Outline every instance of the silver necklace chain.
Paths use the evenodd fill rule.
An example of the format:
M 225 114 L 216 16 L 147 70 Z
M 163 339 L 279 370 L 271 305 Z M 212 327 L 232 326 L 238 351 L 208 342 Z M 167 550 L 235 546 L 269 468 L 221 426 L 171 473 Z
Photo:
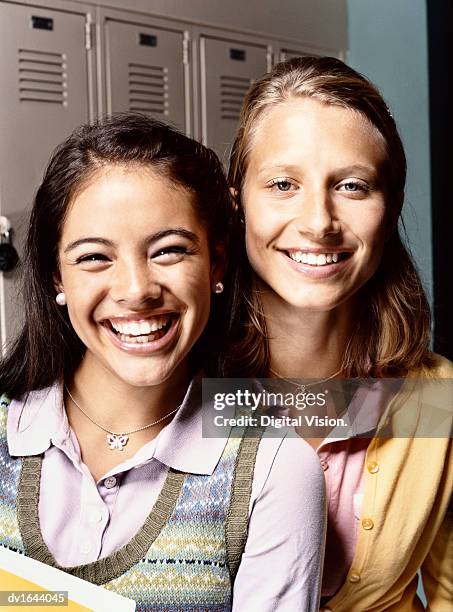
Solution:
M 302 383 L 296 383 L 281 375 L 273 369 L 269 367 L 269 372 L 278 378 L 283 379 L 295 386 L 303 393 L 307 390 L 306 389 L 316 385 L 321 384 L 330 380 L 334 378 L 340 374 L 344 370 L 341 368 L 337 371 L 331 375 L 329 377 L 306 384 Z
M 68 395 L 76 407 L 95 425 L 102 430 L 107 433 L 107 442 L 111 450 L 123 450 L 123 448 L 127 443 L 130 435 L 157 425 L 178 411 L 181 405 L 166 414 L 157 420 L 147 425 L 125 432 L 114 432 L 106 428 L 93 419 L 77 402 L 72 395 L 65 384 L 65 389 Z

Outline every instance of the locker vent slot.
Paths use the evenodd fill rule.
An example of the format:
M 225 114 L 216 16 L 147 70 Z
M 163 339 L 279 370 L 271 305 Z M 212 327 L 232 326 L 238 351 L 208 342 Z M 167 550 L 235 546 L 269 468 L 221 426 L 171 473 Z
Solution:
M 238 121 L 243 99 L 249 88 L 253 80 L 247 78 L 223 75 L 220 78 L 220 94 L 221 118 Z
M 129 63 L 129 110 L 137 112 L 145 113 L 169 115 L 168 92 L 168 71 L 166 67 L 134 63 Z
M 65 55 L 60 53 L 48 52 L 26 49 L 18 49 L 19 76 L 19 98 L 20 102 L 32 102 L 58 104 L 65 106 L 67 105 L 67 79 L 65 59 Z

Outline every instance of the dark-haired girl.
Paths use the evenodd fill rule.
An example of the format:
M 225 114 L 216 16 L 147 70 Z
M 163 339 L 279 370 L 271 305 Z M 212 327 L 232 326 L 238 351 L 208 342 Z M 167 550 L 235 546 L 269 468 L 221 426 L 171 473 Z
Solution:
M 231 210 L 228 190 L 220 163 L 211 151 L 164 125 L 142 116 L 120 116 L 78 130 L 54 153 L 32 210 L 25 265 L 25 326 L 0 367 L 1 409 L 0 544 L 136 600 L 138 610 L 287 610 L 314 611 L 318 606 L 324 523 L 323 478 L 313 451 L 304 441 L 253 437 L 202 438 L 200 369 L 209 362 L 222 335 L 222 309 Z M 305 466 L 294 474 L 293 463 Z

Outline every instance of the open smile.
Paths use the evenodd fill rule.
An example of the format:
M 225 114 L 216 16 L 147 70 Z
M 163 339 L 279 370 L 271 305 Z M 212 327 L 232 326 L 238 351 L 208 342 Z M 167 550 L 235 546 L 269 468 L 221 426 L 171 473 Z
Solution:
M 117 347 L 128 352 L 147 353 L 152 353 L 161 350 L 169 344 L 174 336 L 180 319 L 180 313 L 172 312 L 146 317 L 140 317 L 136 316 L 104 319 L 101 324 L 108 334 L 110 338 Z
M 323 252 L 319 249 L 296 250 L 298 249 L 279 250 L 279 251 L 289 262 L 293 268 L 302 273 L 313 278 L 327 278 L 334 275 L 339 272 L 347 265 L 353 254 L 351 251 L 329 251 L 327 250 Z

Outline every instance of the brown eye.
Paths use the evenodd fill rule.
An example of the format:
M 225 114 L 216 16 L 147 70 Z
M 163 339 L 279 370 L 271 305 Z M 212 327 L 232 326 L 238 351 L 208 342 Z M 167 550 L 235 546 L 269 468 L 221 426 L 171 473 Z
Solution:
M 102 261 L 108 261 L 108 259 L 105 255 L 98 253 L 95 253 L 91 254 L 82 256 L 77 259 L 77 263 L 94 263 Z
M 168 246 L 170 247 L 161 248 L 159 249 L 151 255 L 151 259 L 155 260 L 159 263 L 166 264 L 176 263 L 180 261 L 185 257 L 190 254 L 189 249 L 183 246 Z

